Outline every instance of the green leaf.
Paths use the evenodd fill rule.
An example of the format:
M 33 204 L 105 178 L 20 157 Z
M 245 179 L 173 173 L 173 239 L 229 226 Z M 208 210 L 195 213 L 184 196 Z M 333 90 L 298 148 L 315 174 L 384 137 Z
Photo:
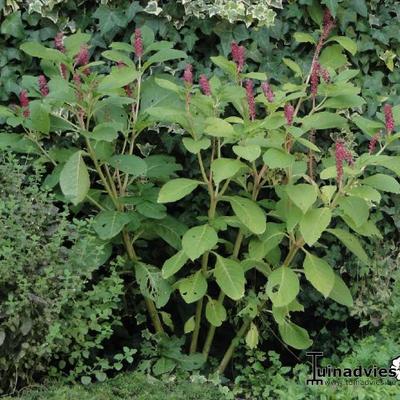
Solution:
M 313 343 L 309 336 L 307 331 L 299 326 L 291 322 L 290 323 L 284 322 L 283 324 L 279 324 L 278 327 L 281 336 L 284 342 L 294 348 L 300 350 L 309 348 Z
M 184 327 L 184 333 L 187 334 L 193 331 L 194 331 L 195 325 L 195 316 L 192 316 L 185 322 Z
M 156 77 L 155 80 L 156 84 L 163 88 L 171 91 L 175 93 L 179 94 L 183 91 L 183 87 L 179 86 L 175 83 L 169 80 L 165 79 L 161 79 Z
M 297 63 L 292 60 L 288 58 L 283 58 L 282 60 L 291 70 L 295 72 L 295 76 L 302 77 L 302 71 L 300 67 Z
M 101 81 L 98 87 L 98 91 L 107 91 L 116 89 L 121 88 L 138 79 L 140 73 L 134 69 L 130 67 L 115 67 L 110 74 L 104 77 Z
M 111 142 L 117 138 L 118 136 L 118 131 L 122 130 L 122 125 L 114 122 L 107 122 L 99 124 L 93 129 L 93 133 L 89 134 L 89 138 L 94 140 Z
M 224 180 L 231 178 L 235 175 L 242 169 L 246 169 L 247 166 L 238 160 L 227 158 L 218 158 L 213 160 L 211 164 L 211 171 L 213 175 L 213 179 L 216 184 L 218 184 Z
M 207 290 L 207 282 L 201 269 L 194 274 L 178 282 L 178 287 L 181 295 L 185 302 L 189 304 L 195 302 L 200 299 L 206 294 Z
M 328 99 L 324 104 L 324 107 L 329 108 L 342 109 L 359 107 L 365 104 L 365 100 L 361 97 L 357 95 L 340 95 Z
M 206 308 L 206 312 L 205 312 L 207 320 L 209 321 L 212 326 L 218 327 L 222 325 L 223 321 L 225 321 L 227 317 L 226 309 L 225 308 L 222 303 L 217 300 L 216 300 L 209 298 Z
M 327 229 L 327 231 L 335 236 L 354 254 L 365 264 L 368 265 L 369 263 L 369 258 L 362 247 L 357 237 L 349 232 L 339 228 L 333 229 Z
M 317 194 L 316 190 L 314 186 L 309 184 L 299 184 L 295 185 L 290 185 L 286 186 L 286 192 L 291 200 L 296 206 L 302 210 L 304 215 L 308 210 L 315 202 L 317 198 Z
M 210 135 L 210 136 L 219 137 L 226 137 L 228 138 L 233 136 L 234 134 L 234 130 L 233 126 L 224 120 L 219 118 L 211 117 L 206 119 L 205 124 L 206 122 L 206 128 L 205 126 L 204 132 Z
M 181 237 L 188 228 L 178 220 L 170 216 L 167 217 L 159 221 L 155 224 L 153 223 L 149 224 L 149 230 L 153 231 L 166 242 L 172 247 L 178 250 L 182 249 L 181 248 Z
M 328 263 L 321 259 L 309 253 L 307 253 L 303 263 L 304 272 L 307 279 L 317 290 L 323 294 L 325 298 L 328 297 L 333 289 L 335 282 L 335 274 L 333 270 Z
M 306 131 L 312 130 L 313 129 L 320 130 L 336 128 L 344 128 L 347 124 L 347 119 L 337 114 L 332 113 L 328 112 L 320 112 L 305 117 L 302 119 L 303 127 Z
M 127 66 L 131 68 L 135 69 L 135 65 L 133 61 L 131 59 L 125 52 L 114 50 L 108 50 L 103 52 L 102 51 L 102 56 L 110 60 L 119 63 L 117 62 L 122 62 Z
M 275 307 L 283 307 L 290 303 L 295 299 L 299 292 L 300 287 L 298 278 L 295 272 L 294 272 L 288 267 L 282 266 L 272 272 L 269 276 L 266 288 L 266 292 Z
M 180 178 L 171 180 L 164 185 L 162 187 L 159 193 L 158 199 L 158 203 L 163 203 L 174 202 L 181 199 L 189 194 L 201 184 L 203 183 L 200 181 L 183 178 Z
M 64 45 L 66 49 L 69 56 L 72 57 L 79 53 L 81 46 L 89 42 L 91 38 L 91 35 L 86 33 L 81 33 L 83 32 L 79 31 L 74 34 L 65 37 L 64 40 Z M 115 60 L 118 61 L 120 60 Z
M 188 258 L 186 254 L 183 250 L 181 250 L 173 256 L 165 261 L 162 267 L 162 276 L 165 280 L 166 279 L 172 276 L 176 273 L 185 265 L 188 260 Z
M 375 189 L 369 186 L 364 185 L 361 185 L 354 187 L 347 191 L 348 195 L 353 196 L 361 198 L 368 202 L 374 202 L 379 203 L 381 200 L 381 194 Z
M 332 45 L 327 47 L 322 51 L 319 59 L 320 63 L 323 67 L 328 68 L 337 69 L 343 67 L 347 62 L 347 57 L 343 54 L 341 45 Z
M 114 237 L 120 233 L 126 224 L 127 225 L 131 219 L 129 215 L 126 213 L 115 211 L 102 211 L 95 217 L 93 227 L 95 231 L 102 240 L 108 240 Z
M 20 45 L 20 49 L 27 54 L 33 57 L 35 57 L 50 61 L 61 62 L 67 60 L 64 54 L 57 50 L 47 48 L 37 42 L 27 42 Z
M 336 274 L 335 273 L 334 285 L 331 292 L 330 291 L 329 297 L 331 298 L 338 303 L 348 307 L 352 307 L 353 305 L 353 301 L 352 296 L 350 291 L 344 282 L 341 278 L 341 277 Z
M 243 75 L 244 78 L 258 80 L 263 81 L 267 80 L 267 76 L 266 73 L 262 72 L 250 72 Z
M 370 120 L 359 115 L 356 115 L 352 117 L 352 122 L 354 122 L 358 128 L 366 134 L 371 137 L 376 134 L 377 131 L 384 128 L 384 124 L 382 122 Z
M 143 296 L 152 300 L 156 303 L 157 308 L 163 307 L 168 301 L 172 291 L 170 284 L 165 280 L 161 277 L 161 271 L 156 267 L 152 265 L 146 264 L 138 261 L 135 265 L 135 276 L 137 281 L 139 285 L 140 290 Z
M 253 323 L 251 323 L 248 331 L 245 338 L 246 345 L 251 349 L 253 349 L 257 347 L 259 341 L 259 337 L 258 330 L 255 324 Z
M 364 184 L 372 187 L 378 190 L 392 193 L 399 194 L 400 192 L 400 185 L 396 179 L 391 176 L 383 174 L 377 174 L 372 176 L 368 177 L 360 182 Z
M 235 214 L 243 225 L 252 232 L 256 234 L 261 234 L 265 231 L 266 227 L 266 216 L 263 210 L 253 201 L 249 199 L 237 196 L 227 196 L 223 199 L 230 202 L 232 208 Z
M 30 105 L 30 118 L 32 125 L 33 130 L 35 130 L 46 134 L 49 133 L 50 127 L 50 118 L 48 113 L 39 101 L 33 101 Z
M 10 14 L 5 18 L 1 24 L 0 32 L 5 35 L 9 35 L 14 37 L 18 39 L 23 39 L 25 35 L 24 29 L 24 25 L 21 19 L 21 11 L 17 11 Z M 5 7 L 3 3 L 2 8 Z
M 248 161 L 252 162 L 256 160 L 261 154 L 261 149 L 259 145 L 237 145 L 232 147 L 233 152 L 238 156 Z
M 123 172 L 132 175 L 132 177 L 145 176 L 147 169 L 147 165 L 145 161 L 141 158 L 137 156 L 133 155 L 125 155 L 115 155 L 109 160 L 109 164 L 116 169 L 118 169 Z
M 226 73 L 232 77 L 236 77 L 236 64 L 232 61 L 227 60 L 225 57 L 221 56 L 213 56 L 215 57 L 210 57 L 211 61 L 220 68 Z
M 249 253 L 250 257 L 259 260 L 263 259 L 268 253 L 279 245 L 285 235 L 282 224 L 272 223 L 267 223 L 265 232 L 257 238 L 252 239 L 249 244 Z
M 152 368 L 152 371 L 155 376 L 157 376 L 169 373 L 173 371 L 173 370 L 176 366 L 176 361 L 170 358 L 164 357 L 160 357 L 154 364 Z
M 207 251 L 210 251 L 218 242 L 218 237 L 216 231 L 210 225 L 204 224 L 206 225 L 197 226 L 190 229 L 183 235 L 182 240 L 182 247 L 187 256 L 193 261 L 199 257 Z
M 334 36 L 332 37 L 326 42 L 335 41 L 341 45 L 344 49 L 348 51 L 353 55 L 355 55 L 357 51 L 357 44 L 355 41 L 348 37 L 342 36 Z
M 300 231 L 306 243 L 310 246 L 314 245 L 318 241 L 322 234 L 329 225 L 331 220 L 332 214 L 330 208 L 320 208 L 316 209 L 311 209 L 307 211 L 300 222 Z
M 294 163 L 295 159 L 294 155 L 289 154 L 285 151 L 273 148 L 270 148 L 264 153 L 263 158 L 264 163 L 271 169 L 276 169 L 280 168 L 282 169 L 290 167 Z
M 210 139 L 206 138 L 203 138 L 199 140 L 195 140 L 191 138 L 183 138 L 183 143 L 185 147 L 190 153 L 194 154 L 198 154 L 201 150 L 205 150 L 210 147 L 211 143 Z
M 316 42 L 312 35 L 302 32 L 295 32 L 294 35 L 294 39 L 299 43 L 307 43 L 316 44 Z
M 187 58 L 187 57 L 186 53 L 180 50 L 165 48 L 161 50 L 152 55 L 143 66 L 144 70 L 148 68 L 151 64 L 158 63 L 162 63 L 166 61 L 177 59 L 182 59 Z
M 244 272 L 239 262 L 216 255 L 217 259 L 214 271 L 214 275 L 217 283 L 223 292 L 229 297 L 234 300 L 239 300 L 244 296 L 245 286 L 245 281 Z
M 81 151 L 77 151 L 70 157 L 64 166 L 60 174 L 60 180 L 59 180 L 61 189 L 65 197 L 75 205 L 77 205 L 85 199 L 90 187 L 90 177 L 85 163 L 83 159 Z
M 337 203 L 341 211 L 351 219 L 354 223 L 357 228 L 367 222 L 369 215 L 369 207 L 366 201 L 361 198 L 357 197 L 343 197 Z

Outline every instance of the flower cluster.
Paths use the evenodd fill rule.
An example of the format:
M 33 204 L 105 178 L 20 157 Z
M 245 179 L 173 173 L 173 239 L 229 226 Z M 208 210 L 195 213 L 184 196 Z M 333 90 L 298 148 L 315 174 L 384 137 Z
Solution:
M 46 96 L 49 94 L 49 90 L 46 78 L 44 75 L 40 75 L 38 78 L 38 84 L 40 93 L 45 97 Z
M 286 121 L 289 126 L 293 124 L 294 111 L 294 107 L 290 104 L 286 104 L 284 107 L 284 114 Z
M 26 90 L 22 90 L 19 95 L 19 99 L 20 105 L 23 110 L 23 116 L 25 117 L 29 117 L 30 113 L 29 106 L 29 102 L 28 93 Z
M 386 131 L 389 136 L 394 130 L 395 126 L 393 115 L 392 106 L 389 104 L 385 104 L 384 109 Z
M 330 81 L 330 76 L 328 71 L 324 67 L 323 68 L 317 60 L 313 64 L 310 79 L 310 87 L 311 95 L 314 99 L 317 95 L 318 90 L 318 86 L 320 82 L 320 78 L 322 78 L 326 84 Z
M 141 58 L 143 54 L 143 43 L 141 30 L 138 27 L 136 30 L 135 28 L 134 39 L 134 46 L 135 54 L 137 58 Z
M 246 95 L 249 109 L 249 116 L 251 120 L 254 120 L 256 116 L 256 108 L 254 95 L 253 88 L 254 88 L 252 80 L 248 79 L 246 82 L 246 86 L 245 87 L 246 91 Z
M 263 82 L 261 86 L 262 89 L 265 96 L 269 102 L 273 102 L 274 100 L 274 94 L 271 87 L 268 82 Z
M 183 75 L 183 79 L 185 84 L 187 87 L 191 87 L 193 84 L 193 67 L 191 64 L 187 64 L 184 71 Z
M 54 44 L 56 49 L 63 53 L 65 53 L 65 48 L 63 42 L 64 36 L 62 32 L 58 32 L 54 39 Z
M 353 165 L 353 157 L 350 151 L 347 149 L 343 140 L 337 140 L 336 142 L 335 151 L 336 167 L 337 175 L 337 179 L 338 185 L 341 185 L 343 178 L 343 165 L 344 161 L 347 161 L 348 165 Z
M 236 63 L 237 71 L 239 73 L 242 71 L 245 63 L 245 50 L 244 46 L 239 46 L 234 40 L 231 45 L 231 52 L 233 61 Z
M 380 137 L 380 132 L 377 132 L 370 140 L 368 147 L 369 151 L 369 154 L 372 154 L 375 150 L 377 143 Z
M 206 76 L 207 75 L 202 74 L 199 78 L 199 84 L 201 89 L 204 95 L 211 96 L 211 88 L 208 80 Z

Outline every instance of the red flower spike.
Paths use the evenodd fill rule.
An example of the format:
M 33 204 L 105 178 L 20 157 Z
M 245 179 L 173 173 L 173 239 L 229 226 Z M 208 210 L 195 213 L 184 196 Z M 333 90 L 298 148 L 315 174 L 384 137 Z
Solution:
M 237 72 L 239 72 L 240 73 L 243 69 L 245 62 L 245 49 L 243 46 L 239 46 L 236 42 L 232 42 L 231 47 L 231 52 L 233 61 L 236 63 L 237 68 Z
M 385 104 L 384 109 L 386 131 L 389 136 L 394 130 L 395 126 L 395 124 L 393 116 L 392 107 L 390 104 Z
M 273 102 L 274 100 L 274 94 L 268 82 L 263 82 L 261 86 L 262 89 L 265 96 L 269 102 Z
M 193 67 L 191 64 L 187 64 L 184 71 L 183 78 L 184 81 L 186 86 L 191 87 L 193 84 Z
M 294 108 L 291 104 L 286 104 L 284 108 L 284 113 L 286 121 L 289 126 L 293 124 Z
M 371 154 L 375 151 L 377 143 L 380 137 L 380 132 L 377 132 L 370 140 L 368 147 L 369 151 L 369 154 Z
M 256 116 L 256 108 L 253 90 L 253 83 L 250 79 L 246 81 L 246 85 L 245 87 L 246 91 L 246 95 L 249 109 L 249 116 L 251 120 L 254 120 Z
M 311 73 L 310 79 L 311 95 L 314 99 L 317 95 L 319 82 L 320 82 L 320 78 L 319 80 L 320 75 L 321 67 L 318 61 L 314 62 L 313 67 Z
M 329 9 L 327 8 L 326 8 L 324 13 L 323 20 L 323 27 L 322 36 L 324 42 L 328 37 L 335 25 L 335 21 L 332 16 Z
M 19 99 L 20 105 L 23 109 L 23 116 L 25 117 L 29 117 L 30 113 L 29 108 L 29 102 L 28 93 L 26 90 L 22 90 L 19 95 Z
M 330 81 L 330 75 L 327 69 L 326 69 L 322 67 L 321 68 L 321 72 L 320 74 L 325 83 L 329 83 Z
M 207 75 L 202 74 L 201 76 L 200 74 L 199 83 L 200 87 L 204 95 L 211 96 L 211 88 L 208 80 L 206 76 Z
M 40 75 L 38 78 L 38 84 L 40 93 L 45 97 L 46 96 L 49 94 L 49 90 L 46 78 L 44 75 Z
M 66 80 L 68 75 L 68 73 L 67 66 L 64 64 L 60 64 L 60 74 L 62 78 Z
M 135 53 L 136 57 L 141 58 L 143 54 L 143 43 L 141 30 L 138 27 L 136 30 L 135 28 L 134 41 L 134 45 Z
M 54 44 L 56 49 L 63 53 L 65 53 L 65 48 L 63 42 L 64 36 L 62 32 L 58 32 L 54 39 Z

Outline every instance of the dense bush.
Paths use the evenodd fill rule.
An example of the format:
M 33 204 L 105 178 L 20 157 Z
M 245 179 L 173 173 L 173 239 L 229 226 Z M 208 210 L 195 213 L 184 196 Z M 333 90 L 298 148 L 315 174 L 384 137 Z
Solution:
M 90 231 L 89 226 L 83 221 L 78 224 L 72 224 L 67 220 L 68 212 L 59 210 L 54 204 L 51 196 L 39 187 L 39 178 L 28 165 L 19 166 L 15 159 L 9 158 L 0 163 L 0 235 L 1 239 L 0 254 L 0 372 L 0 390 L 10 390 L 23 384 L 32 383 L 32 379 L 48 373 L 60 375 L 64 373 L 76 376 L 103 372 L 96 357 L 100 355 L 105 340 L 111 336 L 115 325 L 120 323 L 117 314 L 123 292 L 122 281 L 111 266 L 100 281 L 93 285 L 90 281 L 97 268 L 105 262 L 108 256 L 107 251 Z
M 220 10 L 205 2 L 129 2 L 84 2 L 85 11 L 76 13 L 74 0 L 61 5 L 51 2 L 52 16 L 42 7 L 45 17 L 24 8 L 8 15 L 1 26 L 2 39 L 2 100 L 11 107 L 0 107 L 0 122 L 6 123 L 0 135 L 0 148 L 33 155 L 47 176 L 44 183 L 71 211 L 63 217 L 74 237 L 65 243 L 65 235 L 56 244 L 74 254 L 75 240 L 83 232 L 88 247 L 122 256 L 117 263 L 124 275 L 126 316 L 134 317 L 135 323 L 125 320 L 125 334 L 132 335 L 133 325 L 145 323 L 144 308 L 157 336 L 144 331 L 140 345 L 140 370 L 159 375 L 200 368 L 224 371 L 240 345 L 239 365 L 246 365 L 233 392 L 244 397 L 281 394 L 285 374 L 305 376 L 308 369 L 282 367 L 276 356 L 265 357 L 267 350 L 278 348 L 289 363 L 314 341 L 314 348 L 325 351 L 337 365 L 343 356 L 349 355 L 360 334 L 375 334 L 390 314 L 394 316 L 384 329 L 395 326 L 399 313 L 395 301 L 398 282 L 396 244 L 398 237 L 399 184 L 394 177 L 400 173 L 396 127 L 400 122 L 399 91 L 396 52 L 399 9 L 395 1 L 350 1 L 332 2 L 304 0 L 287 4 L 277 14 L 274 27 L 261 27 L 271 22 L 261 17 L 250 29 L 252 4 L 245 11 L 238 2 L 219 2 Z M 118 292 L 109 304 L 108 322 L 98 325 L 97 350 L 87 355 L 80 342 L 74 355 L 78 358 L 50 371 L 53 376 L 62 372 L 88 383 L 93 376 L 102 381 L 108 369 L 121 369 L 121 360 L 132 361 L 132 351 L 127 348 L 111 362 L 100 358 L 103 339 L 110 338 L 115 324 L 122 281 L 99 264 L 91 269 L 81 294 L 99 299 L 118 279 Z M 252 370 L 272 377 L 267 386 L 248 388 L 242 383 L 263 379 Z M 73 215 L 81 221 L 94 216 L 93 233 L 86 223 L 67 224 Z M 294 380 L 293 396 L 313 396 Z M 83 304 L 72 313 L 80 321 Z M 76 262 L 74 255 L 67 255 L 68 268 Z M 244 345 L 251 349 L 245 357 Z M 61 30 L 73 35 L 56 34 Z M 85 257 L 78 261 L 87 266 Z

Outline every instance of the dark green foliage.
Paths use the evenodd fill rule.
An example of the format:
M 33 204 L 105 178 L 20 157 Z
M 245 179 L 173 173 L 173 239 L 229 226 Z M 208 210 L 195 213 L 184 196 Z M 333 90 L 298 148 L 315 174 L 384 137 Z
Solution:
M 112 266 L 102 274 L 103 278 L 97 283 L 90 282 L 94 273 L 107 259 L 109 254 L 90 231 L 89 225 L 85 222 L 74 224 L 68 221 L 68 212 L 57 209 L 51 196 L 40 188 L 40 177 L 29 165 L 29 159 L 21 167 L 15 158 L 1 157 L 0 168 L 0 342 L 0 390 L 12 390 L 16 387 L 28 383 L 44 374 L 58 375 L 64 370 L 73 377 L 108 370 L 107 365 L 98 363 L 104 341 L 112 335 L 114 326 L 119 324 L 118 313 L 123 289 L 122 282 Z

